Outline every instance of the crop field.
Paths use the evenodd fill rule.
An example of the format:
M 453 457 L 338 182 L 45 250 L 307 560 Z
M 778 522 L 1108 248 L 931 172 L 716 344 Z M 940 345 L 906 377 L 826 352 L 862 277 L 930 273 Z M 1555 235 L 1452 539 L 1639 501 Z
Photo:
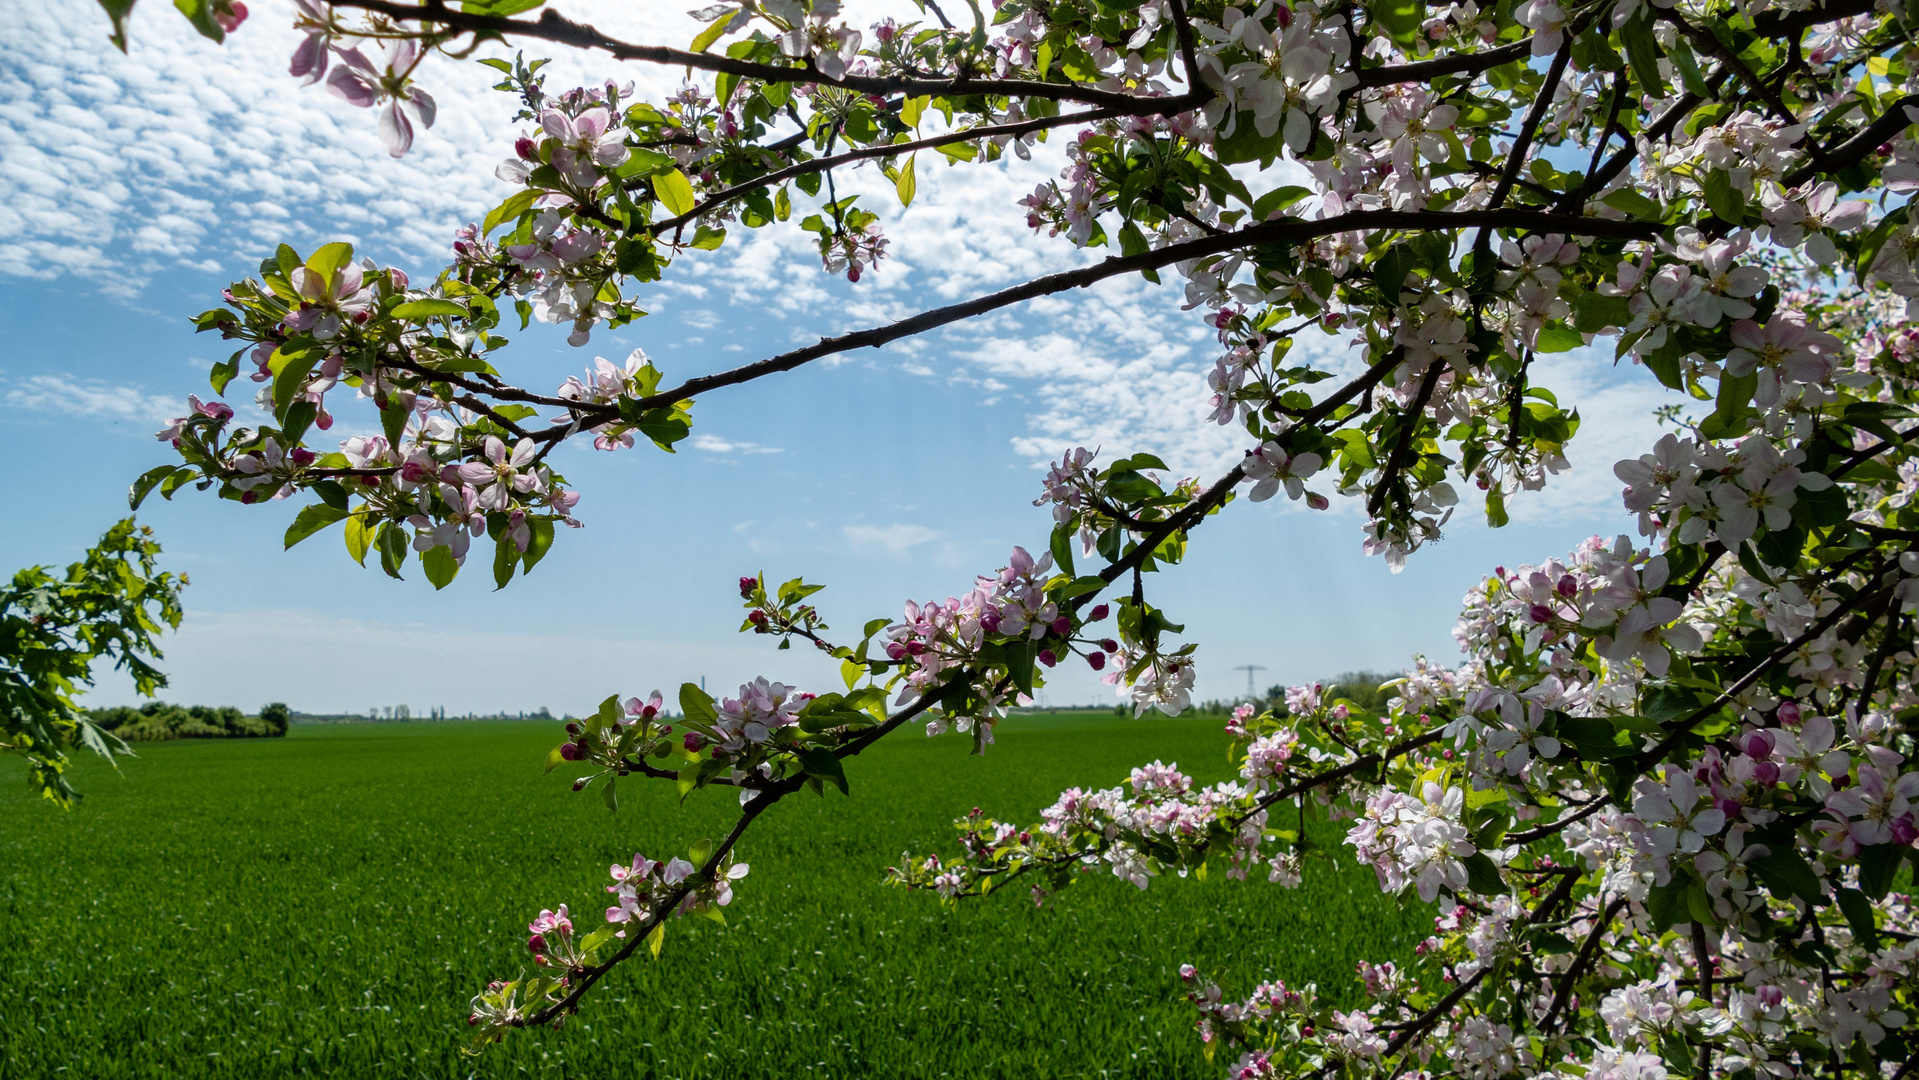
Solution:
M 702 919 L 671 923 L 659 961 L 636 959 L 609 977 L 564 1030 L 523 1032 L 477 1057 L 463 1056 L 465 1002 L 486 981 L 525 967 L 524 924 L 542 907 L 567 902 L 583 926 L 596 925 L 609 863 L 674 853 L 724 830 L 736 805 L 729 791 L 700 792 L 678 807 L 672 784 L 623 783 L 619 813 L 570 792 L 568 771 L 539 772 L 559 725 L 499 722 L 295 727 L 287 739 L 146 744 L 118 778 L 101 763 L 81 762 L 77 784 L 90 796 L 69 814 L 28 799 L 16 762 L 0 767 L 0 1077 L 635 1077 L 1208 1077 L 1176 968 L 1187 961 L 1243 990 L 1269 976 L 1351 1000 L 1356 960 L 1405 954 L 1431 925 L 1426 911 L 1387 902 L 1342 846 L 1292 893 L 1260 880 L 1162 880 L 1143 893 L 1103 872 L 1036 910 L 1021 889 L 955 910 L 878 883 L 902 850 L 948 852 L 952 819 L 977 804 L 1000 817 L 1033 815 L 1067 785 L 1113 785 L 1134 765 L 1160 757 L 1210 781 L 1229 774 L 1217 720 L 1123 720 L 1110 714 L 1009 719 L 987 757 L 969 757 L 965 740 L 900 733 L 851 763 L 852 796 L 791 797 L 753 827 L 739 852 L 752 867 L 722 927 Z

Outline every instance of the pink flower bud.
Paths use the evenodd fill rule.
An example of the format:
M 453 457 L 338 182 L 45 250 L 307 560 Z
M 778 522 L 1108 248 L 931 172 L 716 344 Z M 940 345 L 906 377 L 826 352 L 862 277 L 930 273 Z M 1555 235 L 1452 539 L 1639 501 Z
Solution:
M 685 750 L 690 753 L 698 752 L 703 744 L 703 740 L 699 734 L 695 732 L 689 732 L 683 737 L 682 744 Z
M 1099 642 L 1100 648 L 1109 653 L 1117 652 L 1119 648 L 1119 644 L 1116 640 L 1108 638 Z
M 1572 575 L 1568 574 L 1562 577 L 1557 584 L 1556 591 L 1563 597 L 1573 597 L 1578 592 L 1578 583 Z
M 1714 805 L 1730 819 L 1737 819 L 1742 815 L 1744 807 L 1739 800 L 1728 797 L 1721 797 L 1716 799 Z
M 898 642 L 891 642 L 885 648 L 885 652 L 889 659 L 896 661 L 903 660 L 907 654 L 906 646 Z
M 1196 976 L 1196 968 L 1191 964 L 1182 964 L 1179 970 L 1180 977 L 1185 981 L 1192 981 Z
M 1544 605 L 1534 604 L 1529 608 L 1529 620 L 1535 623 L 1542 624 L 1550 622 L 1552 618 L 1552 611 Z
M 1038 657 L 1041 663 L 1050 668 L 1056 665 L 1057 661 L 1057 656 L 1051 649 L 1044 649 L 1039 652 Z
M 1794 701 L 1786 701 L 1779 705 L 1776 715 L 1779 721 L 1783 724 L 1791 726 L 1798 726 L 1802 721 L 1802 714 L 1800 706 Z
M 982 614 L 979 620 L 982 630 L 988 633 L 998 633 L 1001 621 L 999 614 L 995 611 L 989 611 Z
M 537 954 L 544 952 L 547 946 L 543 935 L 539 934 L 534 934 L 528 940 L 527 944 L 530 951 Z
M 1774 749 L 1774 740 L 1770 734 L 1760 730 L 1749 735 L 1744 740 L 1743 748 L 1745 753 L 1756 760 L 1763 761 L 1770 756 Z
M 739 580 L 739 587 L 742 599 L 750 599 L 754 591 L 758 586 L 758 581 L 756 577 L 741 577 Z
M 1895 842 L 1901 845 L 1911 845 L 1915 839 L 1919 839 L 1919 824 L 1915 824 L 1914 816 L 1910 811 L 1893 820 L 1890 825 Z
M 1103 603 L 1094 607 L 1087 617 L 1087 621 L 1092 622 L 1097 622 L 1106 618 L 1110 612 L 1109 605 Z
M 563 759 L 569 761 L 579 760 L 580 756 L 580 750 L 577 744 L 570 741 L 560 746 L 560 753 Z
M 1106 653 L 1097 651 L 1088 654 L 1086 658 L 1091 669 L 1095 671 L 1103 670 L 1106 665 Z
M 292 450 L 288 455 L 295 464 L 303 468 L 312 465 L 318 456 L 312 451 L 303 447 Z
M 591 778 L 589 777 L 581 777 L 574 782 L 572 789 L 575 793 L 584 790 Z
M 467 1023 L 471 1026 L 477 1025 L 480 1021 L 480 1017 L 476 1014 L 471 1014 L 467 1019 Z
M 1052 628 L 1054 632 L 1060 635 L 1068 635 L 1073 629 L 1070 617 L 1062 615 L 1052 623 Z
M 534 162 L 539 160 L 538 145 L 530 138 L 522 136 L 515 141 L 515 149 L 516 155 L 525 161 Z
M 1769 787 L 1777 783 L 1781 775 L 1781 771 L 1778 765 L 1770 761 L 1762 761 L 1755 766 L 1753 775 L 1756 782 Z
M 233 33 L 245 22 L 249 13 L 246 5 L 238 0 L 234 0 L 222 10 L 217 5 L 212 13 L 213 19 L 225 33 Z

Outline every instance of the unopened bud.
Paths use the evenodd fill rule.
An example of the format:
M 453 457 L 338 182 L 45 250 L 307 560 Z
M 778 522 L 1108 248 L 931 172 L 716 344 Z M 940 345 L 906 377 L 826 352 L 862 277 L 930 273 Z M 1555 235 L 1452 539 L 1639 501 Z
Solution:
M 753 592 L 758 586 L 758 581 L 756 577 L 741 577 L 739 580 L 739 587 L 742 598 L 745 599 L 750 598 Z
M 689 732 L 683 737 L 682 744 L 685 750 L 690 753 L 698 752 L 703 744 L 703 740 L 699 734 L 694 732 Z
M 1119 648 L 1119 644 L 1115 639 L 1105 639 L 1100 642 L 1100 648 L 1109 653 L 1117 652 Z
M 1110 612 L 1109 605 L 1103 603 L 1094 607 L 1087 616 L 1089 622 L 1096 622 L 1102 620 L 1107 617 Z
M 1070 617 L 1062 615 L 1052 623 L 1052 628 L 1054 632 L 1060 635 L 1065 635 L 1070 634 L 1073 628 Z
M 1057 661 L 1057 656 L 1051 649 L 1044 649 L 1039 652 L 1038 657 L 1041 663 L 1050 668 L 1056 665 Z
M 517 156 L 526 161 L 537 161 L 539 157 L 537 144 L 530 138 L 522 136 L 515 141 L 515 151 Z
M 579 760 L 580 756 L 580 750 L 577 744 L 570 741 L 563 744 L 560 748 L 560 755 L 564 760 L 571 761 Z
M 1106 664 L 1106 653 L 1094 651 L 1087 655 L 1087 661 L 1092 670 L 1098 671 L 1103 669 Z

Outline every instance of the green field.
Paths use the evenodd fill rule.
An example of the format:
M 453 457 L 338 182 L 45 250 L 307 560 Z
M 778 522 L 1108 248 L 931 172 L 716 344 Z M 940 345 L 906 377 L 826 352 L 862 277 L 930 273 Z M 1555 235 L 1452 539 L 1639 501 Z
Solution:
M 608 863 L 678 851 L 730 821 L 731 793 L 705 791 L 678 808 L 670 785 L 625 784 L 618 816 L 538 768 L 558 726 L 503 722 L 295 727 L 287 739 L 144 744 L 119 779 L 100 763 L 81 762 L 78 783 L 90 796 L 71 814 L 29 800 L 13 763 L 0 778 L 0 1077 L 292 1076 L 377 1077 L 1209 1076 L 1175 970 L 1188 961 L 1244 987 L 1272 975 L 1351 998 L 1355 960 L 1402 954 L 1431 926 L 1424 912 L 1390 906 L 1343 849 L 1292 894 L 1261 881 L 1165 880 L 1143 893 L 1105 874 L 1063 894 L 1045 911 L 1012 894 L 953 910 L 877 883 L 902 849 L 947 851 L 951 819 L 977 804 L 1000 816 L 1032 815 L 1066 785 L 1112 785 L 1134 764 L 1162 757 L 1209 781 L 1227 776 L 1226 741 L 1215 719 L 1126 721 L 1110 716 L 1012 718 L 986 758 L 969 757 L 961 737 L 930 740 L 904 731 L 852 763 L 852 797 L 792 797 L 755 825 L 740 849 L 752 868 L 723 928 L 701 919 L 672 924 L 660 961 L 635 960 L 609 978 L 565 1030 L 524 1032 L 477 1058 L 463 1057 L 465 1002 L 487 978 L 511 976 L 525 964 L 524 924 L 543 905 L 598 912 Z

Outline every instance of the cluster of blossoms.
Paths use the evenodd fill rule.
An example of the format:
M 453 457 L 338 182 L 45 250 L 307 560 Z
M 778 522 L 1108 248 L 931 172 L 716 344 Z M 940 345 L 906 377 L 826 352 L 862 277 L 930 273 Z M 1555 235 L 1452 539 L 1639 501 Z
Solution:
M 656 956 L 668 917 L 699 914 L 724 921 L 719 911 L 733 901 L 733 884 L 748 875 L 748 864 L 731 860 L 726 853 L 695 848 L 694 857 L 707 863 L 703 868 L 680 856 L 661 862 L 636 853 L 629 862 L 608 867 L 612 883 L 605 887 L 614 902 L 604 910 L 604 924 L 585 934 L 578 934 L 566 904 L 541 911 L 528 926 L 527 949 L 543 974 L 493 982 L 471 1000 L 468 1022 L 481 1042 L 497 1041 L 511 1030 L 534 1022 L 534 1017 L 575 997 L 585 984 L 618 958 L 603 958 L 602 951 L 636 931 L 649 942 Z

